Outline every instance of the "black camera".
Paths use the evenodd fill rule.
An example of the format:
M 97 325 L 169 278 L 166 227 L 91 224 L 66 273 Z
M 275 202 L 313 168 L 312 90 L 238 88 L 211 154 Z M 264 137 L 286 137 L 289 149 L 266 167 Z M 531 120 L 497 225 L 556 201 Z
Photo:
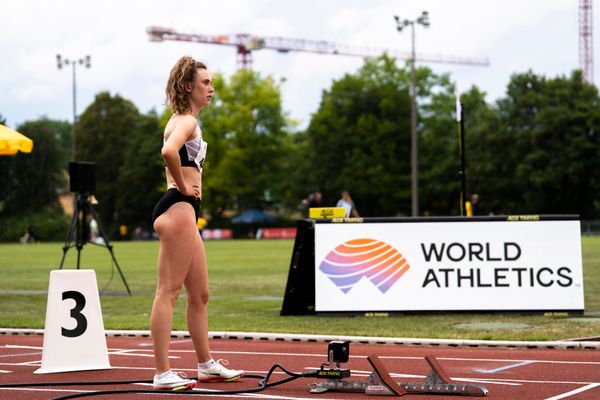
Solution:
M 350 341 L 330 341 L 328 347 L 328 354 L 329 362 L 334 362 L 339 365 L 339 363 L 344 363 L 348 362 L 349 358 L 349 351 Z
M 350 341 L 330 341 L 328 347 L 328 362 L 322 364 L 320 369 L 316 371 L 315 375 L 317 378 L 333 380 L 340 380 L 350 376 L 350 369 L 344 369 L 340 368 L 340 363 L 348 362 L 349 358 L 349 349 Z
M 69 162 L 70 192 L 84 194 L 91 194 L 95 192 L 96 188 L 95 163 L 82 161 Z

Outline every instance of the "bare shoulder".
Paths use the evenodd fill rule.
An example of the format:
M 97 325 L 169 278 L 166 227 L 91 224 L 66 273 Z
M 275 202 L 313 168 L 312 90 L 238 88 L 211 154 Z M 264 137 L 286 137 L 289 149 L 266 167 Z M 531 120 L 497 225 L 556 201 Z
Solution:
M 177 121 L 178 123 L 182 123 L 186 126 L 191 126 L 195 127 L 197 123 L 197 121 L 195 117 L 189 114 L 184 114 L 186 115 L 182 115 L 178 116 Z
M 189 115 L 178 115 L 173 118 L 167 125 L 165 129 L 165 139 L 177 137 L 178 138 L 185 141 L 194 135 L 197 124 L 196 120 L 193 116 Z

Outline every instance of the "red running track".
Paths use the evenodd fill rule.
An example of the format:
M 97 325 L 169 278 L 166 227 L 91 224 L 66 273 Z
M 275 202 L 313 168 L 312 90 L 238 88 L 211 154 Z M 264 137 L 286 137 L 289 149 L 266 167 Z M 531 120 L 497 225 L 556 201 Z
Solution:
M 366 357 L 373 354 L 378 356 L 396 382 L 422 382 L 430 370 L 423 356 L 434 355 L 450 377 L 460 383 L 481 384 L 489 390 L 488 399 L 569 400 L 600 400 L 600 352 L 596 350 L 506 349 L 358 344 L 350 344 L 350 361 L 341 367 L 352 369 L 352 380 L 365 381 L 372 370 Z M 93 381 L 150 380 L 153 374 L 152 346 L 148 338 L 124 337 L 108 337 L 107 341 L 112 369 L 38 375 L 33 373 L 41 364 L 43 336 L 0 336 L 0 385 L 12 383 Z M 265 374 L 273 364 L 280 363 L 293 372 L 308 372 L 327 360 L 327 343 L 249 340 L 222 340 L 211 340 L 212 357 L 227 359 L 233 368 L 243 369 L 252 374 Z M 348 399 L 367 398 L 365 394 L 328 392 L 321 394 L 308 393 L 308 384 L 319 381 L 310 377 L 300 379 L 253 394 L 206 396 L 211 398 L 308 399 Z M 138 384 L 111 386 L 91 386 L 0 388 L 0 399 L 52 399 L 70 394 L 102 390 L 134 389 L 149 390 L 151 386 Z M 187 339 L 173 339 L 171 346 L 171 364 L 173 369 L 195 376 L 195 359 L 191 341 Z M 85 397 L 95 399 L 181 399 L 206 398 L 188 392 L 184 395 L 167 393 L 163 395 L 137 394 Z M 200 389 L 228 390 L 257 387 L 258 379 L 245 378 L 239 382 L 201 385 Z M 461 396 L 431 395 L 404 395 L 402 399 L 440 400 L 465 398 Z M 276 380 L 283 379 L 285 375 L 278 373 L 272 377 Z M 392 397 L 384 396 L 369 396 L 374 399 Z

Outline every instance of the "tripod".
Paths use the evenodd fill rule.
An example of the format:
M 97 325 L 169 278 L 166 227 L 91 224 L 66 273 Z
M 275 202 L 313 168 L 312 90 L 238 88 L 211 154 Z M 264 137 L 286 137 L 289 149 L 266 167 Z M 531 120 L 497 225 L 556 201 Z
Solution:
M 99 246 L 106 247 L 109 251 L 129 295 L 131 295 L 130 289 L 121 270 L 113 252 L 113 247 L 109 242 L 105 234 L 99 219 L 95 211 L 92 207 L 88 200 L 88 194 L 76 193 L 74 211 L 69 230 L 63 249 L 63 254 L 59 269 L 62 269 L 67 251 L 72 247 L 77 247 L 77 269 L 80 269 L 80 255 L 81 251 L 88 240 L 87 216 L 90 215 L 97 221 L 99 235 L 103 240 L 103 244 L 93 243 Z

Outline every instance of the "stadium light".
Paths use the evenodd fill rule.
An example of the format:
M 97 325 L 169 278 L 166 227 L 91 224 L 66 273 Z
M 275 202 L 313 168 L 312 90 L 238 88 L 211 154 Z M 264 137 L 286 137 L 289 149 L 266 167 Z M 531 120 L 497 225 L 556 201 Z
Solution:
M 75 162 L 76 149 L 75 132 L 77 120 L 76 105 L 76 64 L 82 65 L 87 68 L 91 68 L 91 56 L 87 55 L 83 58 L 76 59 L 72 60 L 70 59 L 64 58 L 59 54 L 56 55 L 57 63 L 57 68 L 62 69 L 64 65 L 72 65 L 73 106 L 73 113 L 72 136 L 72 153 L 73 159 Z
M 410 61 L 411 65 L 411 85 L 410 89 L 411 105 L 411 203 L 412 217 L 419 216 L 418 183 L 418 144 L 416 132 L 417 117 L 416 108 L 416 84 L 415 63 L 416 59 L 415 44 L 415 23 L 426 27 L 430 26 L 428 11 L 423 11 L 419 17 L 415 20 L 402 19 L 398 16 L 394 16 L 398 32 L 402 32 L 405 27 L 411 26 L 411 35 L 412 45 Z

